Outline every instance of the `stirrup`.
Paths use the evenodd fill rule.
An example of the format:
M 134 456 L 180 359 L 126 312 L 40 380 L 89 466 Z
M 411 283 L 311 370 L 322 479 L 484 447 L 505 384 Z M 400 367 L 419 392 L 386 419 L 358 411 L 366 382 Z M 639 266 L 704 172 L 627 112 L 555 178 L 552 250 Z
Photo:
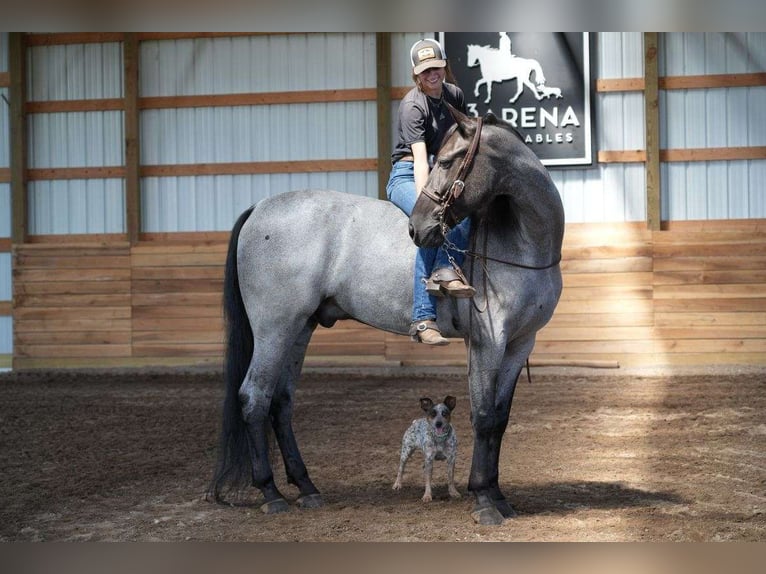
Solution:
M 476 292 L 474 288 L 468 284 L 462 273 L 450 267 L 443 267 L 435 270 L 431 275 L 426 282 L 426 291 L 431 295 L 439 297 L 450 296 L 457 298 L 470 298 L 474 296 Z
M 412 341 L 428 344 L 428 345 L 441 346 L 447 345 L 451 342 L 442 336 L 436 322 L 431 320 L 416 321 L 411 324 L 409 332 Z

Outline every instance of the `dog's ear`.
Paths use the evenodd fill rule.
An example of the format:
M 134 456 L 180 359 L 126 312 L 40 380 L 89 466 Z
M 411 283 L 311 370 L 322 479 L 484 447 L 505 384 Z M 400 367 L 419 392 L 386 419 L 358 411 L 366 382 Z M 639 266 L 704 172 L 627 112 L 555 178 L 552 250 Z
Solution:
M 430 410 L 434 403 L 431 399 L 426 397 L 427 398 L 421 398 L 420 401 L 420 405 L 422 409 L 423 410 L 427 412 Z
M 456 398 L 453 396 L 447 396 L 444 400 L 444 404 L 451 410 L 449 411 L 454 411 L 456 404 Z

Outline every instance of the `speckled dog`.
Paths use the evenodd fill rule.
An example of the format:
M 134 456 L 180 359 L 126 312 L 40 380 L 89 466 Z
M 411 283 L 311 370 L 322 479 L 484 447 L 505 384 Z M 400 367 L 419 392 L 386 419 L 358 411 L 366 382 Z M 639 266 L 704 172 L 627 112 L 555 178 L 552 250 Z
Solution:
M 454 498 L 461 497 L 454 485 L 454 467 L 457 454 L 457 448 L 458 442 L 456 434 L 450 423 L 451 413 L 454 409 L 456 404 L 456 398 L 452 396 L 447 396 L 442 403 L 436 404 L 429 398 L 420 398 L 420 407 L 425 411 L 427 416 L 414 421 L 404 434 L 402 443 L 399 470 L 393 487 L 394 491 L 401 489 L 402 478 L 406 462 L 414 451 L 418 449 L 424 453 L 424 466 L 425 492 L 422 498 L 423 502 L 430 502 L 432 498 L 431 484 L 434 460 L 447 460 L 447 474 L 449 494 Z

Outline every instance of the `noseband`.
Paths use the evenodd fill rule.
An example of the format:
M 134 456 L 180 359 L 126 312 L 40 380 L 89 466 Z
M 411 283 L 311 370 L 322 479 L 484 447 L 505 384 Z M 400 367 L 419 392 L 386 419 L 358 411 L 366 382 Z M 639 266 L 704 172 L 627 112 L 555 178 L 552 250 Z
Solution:
M 450 214 L 447 211 L 452 204 L 462 193 L 465 187 L 465 179 L 472 165 L 478 150 L 482 127 L 482 119 L 480 116 L 477 120 L 476 130 L 468 150 L 461 163 L 456 178 L 446 191 L 440 193 L 429 190 L 427 186 L 422 187 L 421 192 L 441 207 L 439 220 L 443 223 L 445 219 L 450 219 L 454 225 L 458 221 Z

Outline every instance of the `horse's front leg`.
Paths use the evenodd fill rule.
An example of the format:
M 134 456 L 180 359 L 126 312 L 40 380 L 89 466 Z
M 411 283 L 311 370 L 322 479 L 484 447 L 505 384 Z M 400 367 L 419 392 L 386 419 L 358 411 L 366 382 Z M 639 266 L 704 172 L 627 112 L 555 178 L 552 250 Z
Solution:
M 515 516 L 515 512 L 499 488 L 499 459 L 502 441 L 508 422 L 512 400 L 519 373 L 534 343 L 534 337 L 529 342 L 509 348 L 505 352 L 494 349 L 490 351 L 472 350 L 471 359 L 472 366 L 469 380 L 471 397 L 472 421 L 474 432 L 474 451 L 468 489 L 475 495 L 476 503 L 472 516 L 479 524 L 498 525 L 506 518 Z

